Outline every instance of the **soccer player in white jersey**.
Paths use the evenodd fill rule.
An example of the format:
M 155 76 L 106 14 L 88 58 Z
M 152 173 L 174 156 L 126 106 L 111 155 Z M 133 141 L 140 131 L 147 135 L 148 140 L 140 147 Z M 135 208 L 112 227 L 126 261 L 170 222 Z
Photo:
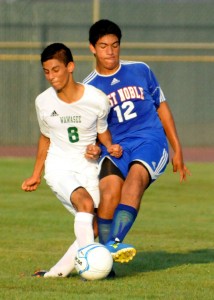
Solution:
M 37 156 L 32 176 L 23 182 L 22 187 L 23 191 L 32 191 L 36 190 L 41 180 L 44 166 L 45 164 L 45 178 L 47 183 L 56 196 L 74 217 L 74 231 L 76 239 L 62 259 L 48 272 L 44 271 L 39 271 L 34 274 L 37 276 L 54 277 L 66 277 L 74 267 L 74 259 L 77 249 L 94 242 L 93 220 L 94 216 L 94 209 L 98 206 L 99 202 L 98 173 L 97 162 L 89 159 L 85 158 L 86 147 L 90 144 L 95 144 L 97 138 L 102 144 L 106 146 L 111 155 L 120 156 L 122 153 L 122 148 L 118 145 L 112 145 L 112 141 L 110 133 L 108 130 L 107 118 L 109 110 L 109 102 L 107 96 L 102 92 L 94 87 L 75 82 L 73 77 L 74 65 L 72 54 L 69 48 L 60 43 L 55 43 L 46 47 L 41 55 L 41 61 L 45 76 L 51 86 L 42 93 L 36 98 L 36 108 L 38 121 L 41 133 L 39 140 Z
M 110 157 L 106 150 L 105 146 L 102 146 L 101 159 L 100 185 L 101 199 L 98 211 L 98 225 L 100 242 L 106 245 L 111 252 L 115 260 L 119 262 L 127 262 L 132 259 L 136 251 L 130 244 L 130 249 L 126 249 L 127 245 L 122 242 L 133 224 L 139 211 L 142 198 L 146 190 L 164 171 L 168 162 L 168 140 L 174 152 L 172 159 L 173 171 L 180 173 L 180 181 L 186 180 L 186 174 L 190 173 L 183 160 L 182 148 L 176 130 L 172 114 L 159 84 L 154 74 L 148 65 L 142 62 L 120 61 L 120 44 L 122 35 L 119 26 L 110 20 L 99 20 L 90 27 L 89 34 L 90 49 L 96 60 L 96 68 L 83 82 L 94 86 L 100 89 L 108 95 L 111 107 L 108 119 L 109 128 L 114 143 L 119 143 L 123 148 L 123 154 L 120 158 Z M 90 146 L 87 153 L 90 158 L 96 157 L 100 150 L 95 146 Z

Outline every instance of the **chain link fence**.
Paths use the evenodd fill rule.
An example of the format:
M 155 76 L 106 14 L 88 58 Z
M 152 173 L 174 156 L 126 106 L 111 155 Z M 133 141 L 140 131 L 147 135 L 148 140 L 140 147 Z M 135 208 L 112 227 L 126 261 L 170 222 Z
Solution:
M 214 6 L 214 1 L 154 0 L 69 0 L 0 0 L 0 116 L 1 124 L 0 147 L 34 147 L 37 142 L 39 133 L 34 104 L 35 97 L 47 87 L 39 60 L 42 49 L 51 42 L 63 42 L 71 48 L 76 64 L 75 79 L 80 82 L 94 67 L 93 56 L 89 53 L 88 42 L 88 30 L 93 22 L 101 18 L 107 18 L 119 24 L 123 33 L 121 49 L 122 58 L 130 60 L 141 60 L 149 64 L 157 76 L 173 112 L 181 140 L 184 147 L 214 147 L 214 91 L 213 87 L 214 69 L 214 20 L 213 16 Z

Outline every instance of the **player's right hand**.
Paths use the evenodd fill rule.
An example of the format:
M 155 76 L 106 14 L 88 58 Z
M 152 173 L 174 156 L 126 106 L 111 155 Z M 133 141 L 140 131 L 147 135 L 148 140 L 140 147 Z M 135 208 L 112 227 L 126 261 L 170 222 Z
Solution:
M 41 181 L 40 178 L 37 178 L 31 177 L 29 178 L 28 178 L 23 182 L 21 187 L 22 189 L 23 190 L 27 192 L 31 192 L 36 190 L 39 185 Z
M 110 155 L 116 157 L 116 158 L 120 158 L 122 156 L 123 152 L 123 148 L 118 144 L 113 144 L 109 147 L 108 147 L 107 151 L 108 151 Z
M 88 145 L 86 149 L 85 157 L 88 159 L 97 160 L 99 157 L 101 153 L 101 148 L 97 145 L 90 144 L 92 145 Z

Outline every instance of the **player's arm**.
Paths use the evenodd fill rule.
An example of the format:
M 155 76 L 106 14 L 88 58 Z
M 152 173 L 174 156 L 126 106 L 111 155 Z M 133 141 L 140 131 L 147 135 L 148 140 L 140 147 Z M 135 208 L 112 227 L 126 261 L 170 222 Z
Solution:
M 108 129 L 102 133 L 98 133 L 98 138 L 99 142 L 105 146 L 110 155 L 114 156 L 118 158 L 121 156 L 123 151 L 121 146 L 118 144 L 112 144 L 112 139 L 110 131 Z
M 34 191 L 36 190 L 41 181 L 41 177 L 44 169 L 44 163 L 46 158 L 50 143 L 50 139 L 42 134 L 41 134 L 39 139 L 37 153 L 36 159 L 32 176 L 26 179 L 22 184 L 21 188 L 25 191 L 29 192 Z
M 173 172 L 177 172 L 177 170 L 180 174 L 180 182 L 181 182 L 186 179 L 186 174 L 191 175 L 189 170 L 188 169 L 185 165 L 183 159 L 183 155 L 181 143 L 180 143 L 175 124 L 173 116 L 169 107 L 166 101 L 163 102 L 162 101 L 157 111 L 161 121 L 167 137 L 170 144 L 174 152 L 172 159 L 173 171 Z

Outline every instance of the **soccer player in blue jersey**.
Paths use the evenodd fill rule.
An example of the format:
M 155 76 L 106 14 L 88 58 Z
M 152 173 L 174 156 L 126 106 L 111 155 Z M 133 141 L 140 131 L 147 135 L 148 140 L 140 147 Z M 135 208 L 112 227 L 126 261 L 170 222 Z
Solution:
M 90 49 L 96 60 L 96 69 L 83 81 L 100 89 L 108 95 L 111 107 L 108 119 L 109 129 L 112 135 L 113 143 L 123 146 L 123 156 L 119 158 L 110 157 L 105 147 L 101 145 L 100 170 L 100 184 L 101 200 L 98 211 L 99 238 L 101 243 L 105 244 L 111 252 L 115 261 L 122 262 L 127 262 L 133 258 L 136 252 L 133 246 L 122 243 L 135 220 L 139 211 L 142 198 L 146 190 L 164 171 L 169 161 L 168 140 L 174 152 L 172 159 L 173 172 L 179 172 L 181 182 L 191 173 L 184 164 L 182 150 L 172 114 L 159 84 L 154 74 L 148 65 L 142 62 L 120 61 L 120 44 L 122 35 L 119 26 L 110 20 L 99 20 L 90 27 L 89 34 Z M 87 153 L 88 158 L 96 158 L 99 153 L 99 147 L 89 145 Z

